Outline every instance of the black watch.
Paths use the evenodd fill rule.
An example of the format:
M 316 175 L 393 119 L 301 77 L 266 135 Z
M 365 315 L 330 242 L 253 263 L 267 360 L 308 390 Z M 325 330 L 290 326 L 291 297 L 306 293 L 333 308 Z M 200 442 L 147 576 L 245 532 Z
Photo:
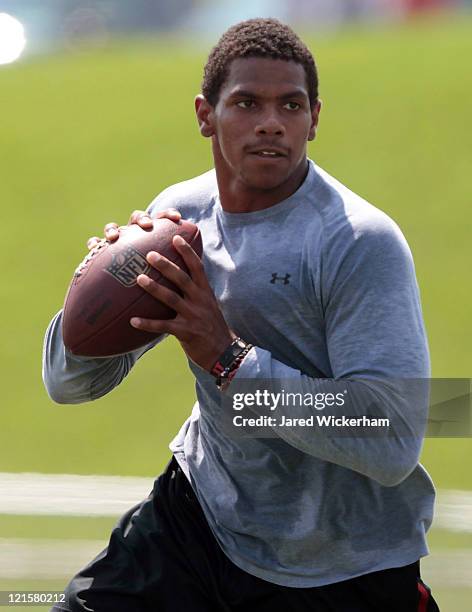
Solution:
M 238 368 L 242 360 L 252 347 L 252 345 L 237 337 L 231 343 L 214 364 L 211 370 L 211 374 L 217 378 L 216 382 L 218 387 L 222 387 L 224 382 L 231 378 L 230 374 Z

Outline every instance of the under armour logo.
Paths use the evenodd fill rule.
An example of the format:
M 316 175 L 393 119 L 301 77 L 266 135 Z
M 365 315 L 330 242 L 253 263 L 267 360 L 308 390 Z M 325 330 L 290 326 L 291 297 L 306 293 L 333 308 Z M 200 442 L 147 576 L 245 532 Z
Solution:
M 285 276 L 279 277 L 277 273 L 272 273 L 272 278 L 270 281 L 271 284 L 275 284 L 277 281 L 281 281 L 285 285 L 289 284 L 289 280 L 291 276 L 288 272 Z

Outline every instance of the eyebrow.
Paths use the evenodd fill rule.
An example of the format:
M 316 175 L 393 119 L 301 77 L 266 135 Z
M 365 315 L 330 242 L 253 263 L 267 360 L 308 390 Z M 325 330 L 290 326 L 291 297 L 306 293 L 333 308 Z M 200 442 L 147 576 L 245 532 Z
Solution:
M 283 100 L 293 98 L 308 97 L 307 92 L 300 88 L 289 91 L 278 97 L 278 99 Z M 252 91 L 244 89 L 236 89 L 229 95 L 230 98 L 241 97 L 254 98 L 258 98 L 262 97 Z

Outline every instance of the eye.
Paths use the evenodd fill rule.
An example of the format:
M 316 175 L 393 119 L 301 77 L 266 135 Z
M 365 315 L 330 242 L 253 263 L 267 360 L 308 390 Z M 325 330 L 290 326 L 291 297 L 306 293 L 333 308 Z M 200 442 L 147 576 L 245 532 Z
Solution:
M 247 99 L 245 100 L 244 100 L 237 102 L 237 105 L 238 107 L 246 109 L 251 108 L 255 105 L 255 102 L 253 100 Z
M 301 108 L 301 106 L 299 103 L 293 102 L 289 102 L 284 105 L 284 106 L 287 110 L 291 110 L 292 111 L 297 110 Z

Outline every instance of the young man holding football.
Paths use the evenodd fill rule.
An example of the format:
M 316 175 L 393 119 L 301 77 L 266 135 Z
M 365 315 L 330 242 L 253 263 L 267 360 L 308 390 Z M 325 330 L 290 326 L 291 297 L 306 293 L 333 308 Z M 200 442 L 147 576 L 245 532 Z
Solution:
M 414 435 L 332 437 L 320 428 L 280 428 L 269 436 L 233 437 L 222 425 L 221 397 L 241 380 L 284 381 L 313 393 L 344 389 L 350 399 L 350 415 L 361 416 L 370 404 L 408 424 L 409 401 L 391 391 L 391 380 L 426 379 L 429 375 L 429 357 L 411 253 L 399 229 L 386 215 L 354 194 L 307 158 L 307 142 L 315 138 L 320 111 L 317 71 L 311 54 L 291 29 L 273 19 L 246 20 L 229 29 L 211 52 L 205 70 L 202 94 L 194 101 L 201 134 L 211 140 L 215 169 L 162 191 L 145 213 L 135 211 L 129 221 L 149 228 L 151 217 L 185 218 L 198 224 L 204 241 L 203 263 L 184 240 L 173 239 L 188 267 L 188 275 L 158 253 L 148 253 L 148 261 L 181 290 L 181 296 L 139 275 L 139 286 L 177 311 L 170 321 L 131 319 L 132 326 L 159 334 L 158 341 L 170 333 L 180 341 L 196 380 L 197 403 L 170 446 L 174 457 L 147 500 L 127 512 L 113 532 L 108 547 L 70 582 L 65 610 L 130 611 L 161 610 L 184 612 L 259 610 L 358 612 L 439 610 L 419 574 L 419 559 L 428 553 L 425 535 L 433 517 L 434 485 L 418 461 L 422 438 Z M 147 348 L 115 358 L 91 359 L 72 356 L 63 348 L 60 312 L 47 330 L 44 358 L 44 379 L 51 397 L 62 404 L 94 400 L 117 386 Z M 116 223 L 104 229 L 109 241 L 120 239 Z M 307 406 L 297 416 L 309 417 L 314 408 Z

